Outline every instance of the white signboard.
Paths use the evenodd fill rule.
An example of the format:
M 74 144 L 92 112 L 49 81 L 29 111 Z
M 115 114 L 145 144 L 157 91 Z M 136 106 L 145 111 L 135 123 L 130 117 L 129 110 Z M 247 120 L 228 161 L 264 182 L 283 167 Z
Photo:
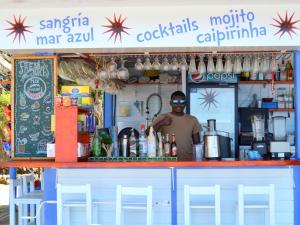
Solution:
M 156 7 L 146 7 L 110 8 L 106 7 L 98 8 L 81 8 L 47 9 L 1 10 L 0 37 L 0 49 L 47 49 L 70 48 L 128 48 L 163 47 L 215 47 L 248 46 L 299 46 L 300 40 L 300 5 L 263 5 L 251 6 L 233 5 L 231 6 L 218 6 Z

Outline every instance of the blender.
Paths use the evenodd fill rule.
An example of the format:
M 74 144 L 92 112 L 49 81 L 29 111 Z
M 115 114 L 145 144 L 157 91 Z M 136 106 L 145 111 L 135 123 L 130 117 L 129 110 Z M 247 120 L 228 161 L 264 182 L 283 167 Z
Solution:
M 253 135 L 252 149 L 256 151 L 260 154 L 260 156 L 264 158 L 268 158 L 268 154 L 267 143 L 265 139 L 265 116 L 261 114 L 256 114 L 251 116 L 251 123 L 252 127 Z

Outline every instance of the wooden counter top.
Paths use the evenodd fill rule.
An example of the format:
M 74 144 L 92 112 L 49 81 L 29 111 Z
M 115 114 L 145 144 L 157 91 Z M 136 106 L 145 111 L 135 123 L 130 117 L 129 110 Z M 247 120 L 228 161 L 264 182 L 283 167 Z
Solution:
M 229 161 L 191 161 L 169 162 L 87 162 L 65 163 L 60 163 L 52 161 L 35 161 L 12 161 L 8 162 L 0 163 L 0 167 L 16 167 L 39 168 L 157 168 L 180 167 L 241 167 L 262 166 L 266 167 L 271 166 L 289 166 L 300 165 L 300 160 L 261 160 Z

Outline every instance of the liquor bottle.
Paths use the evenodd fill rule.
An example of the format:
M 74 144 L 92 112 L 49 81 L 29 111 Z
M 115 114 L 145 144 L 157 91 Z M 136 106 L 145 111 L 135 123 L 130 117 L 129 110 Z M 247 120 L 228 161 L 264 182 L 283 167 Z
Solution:
M 169 134 L 166 134 L 166 138 L 164 147 L 164 151 L 165 155 L 163 156 L 167 157 L 170 157 L 170 152 L 171 146 L 169 136 Z
M 131 134 L 129 139 L 129 143 L 130 147 L 129 146 L 130 152 L 130 157 L 137 157 L 138 153 L 137 155 L 137 140 L 135 136 L 134 129 L 132 129 Z
M 177 157 L 177 147 L 175 134 L 172 134 L 171 150 L 171 156 L 173 157 Z
M 148 154 L 147 152 L 148 157 L 156 157 L 156 138 L 155 136 L 153 127 L 151 125 L 150 129 L 149 134 L 147 141 L 148 149 Z
M 141 126 L 141 133 L 139 137 L 139 156 L 142 157 L 146 157 L 147 155 L 148 150 L 147 139 L 145 133 L 145 126 L 143 123 Z

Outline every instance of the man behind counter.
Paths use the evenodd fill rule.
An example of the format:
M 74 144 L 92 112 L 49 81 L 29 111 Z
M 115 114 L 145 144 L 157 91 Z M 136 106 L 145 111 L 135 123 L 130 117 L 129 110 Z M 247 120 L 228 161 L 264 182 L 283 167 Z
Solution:
M 200 139 L 199 134 L 201 130 L 201 126 L 198 121 L 196 117 L 190 115 L 184 114 L 184 109 L 186 105 L 186 97 L 184 93 L 180 91 L 176 91 L 171 95 L 170 106 L 171 104 L 172 111 L 168 113 L 158 115 L 158 117 L 153 121 L 152 125 L 155 131 L 160 131 L 163 135 L 170 134 L 170 136 L 175 133 L 176 137 L 176 140 L 178 152 L 177 153 L 178 160 L 192 160 L 193 156 L 193 144 L 200 144 Z

